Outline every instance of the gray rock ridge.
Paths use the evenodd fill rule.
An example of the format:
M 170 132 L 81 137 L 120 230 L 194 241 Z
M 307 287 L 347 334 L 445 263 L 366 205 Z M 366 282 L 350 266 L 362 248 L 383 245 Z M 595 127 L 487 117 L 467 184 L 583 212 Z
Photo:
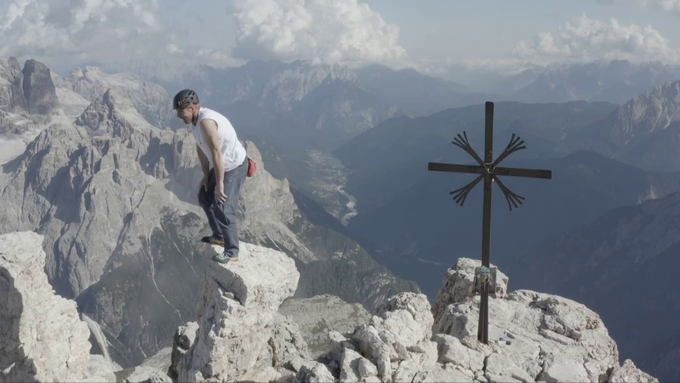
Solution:
M 42 115 L 48 115 L 59 107 L 59 101 L 56 93 L 56 89 L 51 77 L 51 70 L 44 64 L 35 60 L 27 60 L 24 66 L 23 73 L 24 77 L 23 82 L 23 86 L 24 96 L 26 100 L 28 113 Z
M 637 368 L 630 359 L 619 364 L 617 347 L 598 315 L 583 305 L 562 297 L 525 290 L 498 294 L 490 299 L 490 341 L 487 346 L 475 340 L 479 296 L 456 293 L 480 262 L 462 258 L 445 277 L 452 290 L 437 297 L 450 303 L 437 319 L 432 314 L 433 309 L 424 294 L 405 292 L 394 295 L 380 305 L 370 319 L 347 332 L 327 331 L 331 344 L 322 356 L 312 359 L 301 331 L 292 318 L 279 314 L 284 301 L 292 296 L 300 277 L 293 259 L 282 252 L 246 243 L 242 260 L 228 265 L 213 263 L 206 271 L 195 308 L 195 321 L 177 328 L 172 348 L 163 350 L 123 376 L 116 372 L 116 378 L 131 382 L 209 381 L 390 382 L 458 381 L 463 382 L 563 381 L 568 382 L 659 382 L 655 378 Z M 21 292 L 24 303 L 50 297 L 62 304 L 23 305 L 20 326 L 33 326 L 43 337 L 27 338 L 40 345 L 35 352 L 63 349 L 32 367 L 32 372 L 71 374 L 68 378 L 46 378 L 42 380 L 111 381 L 113 370 L 95 367 L 103 356 L 90 356 L 87 325 L 79 320 L 74 303 L 53 294 L 40 267 L 30 262 L 42 262 L 44 258 L 38 233 L 24 232 L 0 236 L 1 269 L 8 286 Z M 45 321 L 49 314 L 28 315 L 31 310 L 53 310 L 63 308 L 59 322 Z M 16 363 L 7 369 L 3 360 L 3 376 L 14 381 L 22 365 Z M 80 332 L 80 346 L 73 346 L 75 338 L 66 334 Z M 45 331 L 61 325 L 62 331 Z M 12 332 L 17 327 L 9 326 L 2 328 Z M 14 303 L 0 307 L 19 308 Z M 20 348 L 33 347 L 24 341 Z M 10 300 L 14 294 L 2 294 Z
M 55 85 L 52 80 L 50 69 L 42 63 L 35 60 L 27 60 L 22 68 L 16 58 L 12 57 L 7 60 L 0 59 L 0 133 L 14 135 L 24 133 L 36 128 L 42 128 L 53 120 L 58 120 L 63 114 L 57 94 Z
M 344 334 L 352 332 L 356 327 L 368 321 L 371 315 L 360 303 L 348 303 L 334 295 L 324 294 L 308 298 L 294 298 L 285 300 L 277 311 L 282 315 L 290 318 L 299 328 L 302 336 L 307 343 L 310 356 L 315 359 L 326 353 L 332 342 L 329 333 L 333 331 Z
M 380 305 L 370 318 L 350 331 L 340 332 L 329 329 L 324 330 L 331 341 L 325 353 L 315 358 L 305 359 L 304 346 L 296 330 L 272 332 L 268 343 L 291 352 L 281 353 L 275 363 L 271 347 L 264 352 L 260 346 L 240 354 L 261 351 L 253 369 L 239 376 L 246 381 L 350 382 L 423 382 L 427 381 L 476 382 L 532 382 L 536 381 L 593 382 L 659 382 L 655 378 L 637 368 L 630 359 L 620 365 L 616 343 L 609 337 L 606 327 L 597 314 L 581 304 L 562 297 L 525 290 L 506 292 L 508 279 L 503 276 L 495 297 L 490 297 L 490 341 L 488 345 L 476 341 L 479 296 L 458 287 L 472 282 L 474 270 L 481 262 L 463 258 L 447 274 L 435 307 L 447 307 L 436 317 L 432 315 L 433 308 L 423 294 L 405 292 L 394 295 Z M 201 337 L 202 325 L 193 324 L 178 329 L 174 348 L 186 356 L 188 349 L 197 350 L 196 343 Z M 234 357 L 217 352 L 217 343 L 201 352 L 211 363 L 219 364 Z M 314 298 L 295 302 L 296 311 L 307 309 L 313 312 L 320 306 Z M 211 381 L 224 379 L 213 375 L 195 375 L 195 381 Z M 220 287 L 214 287 L 219 292 L 214 297 L 236 298 L 239 293 L 224 293 Z M 240 328 L 242 322 L 227 322 L 227 327 Z M 231 276 L 222 281 L 220 285 L 232 285 Z M 299 333 L 304 333 L 309 324 L 302 324 Z M 287 323 L 283 320 L 273 321 L 267 316 L 269 323 Z M 293 323 L 279 328 L 298 327 Z M 252 317 L 255 313 L 250 312 L 243 317 Z M 261 310 L 256 306 L 245 310 Z M 264 345 L 263 336 L 257 342 Z M 324 295 L 316 299 L 330 299 Z M 204 307 L 203 300 L 196 307 Z M 274 294 L 276 301 L 280 295 Z M 228 334 L 234 330 L 224 330 Z
M 631 164 L 646 170 L 665 171 L 675 171 L 680 170 L 680 163 L 677 150 L 680 109 L 680 81 L 666 82 L 634 97 L 618 108 L 607 118 L 566 136 L 565 140 L 570 149 L 585 149 L 598 152 L 617 160 Z
M 80 311 L 99 324 L 111 347 L 111 358 L 125 368 L 136 364 L 171 344 L 172 329 L 191 320 L 193 304 L 205 269 L 210 262 L 207 248 L 196 240 L 208 231 L 203 211 L 196 204 L 196 189 L 201 173 L 197 163 L 195 142 L 187 130 L 160 130 L 148 124 L 125 94 L 111 88 L 95 101 L 72 123 L 53 124 L 38 135 L 21 155 L 3 166 L 0 175 L 0 233 L 28 230 L 44 235 L 43 247 L 47 255 L 45 269 L 49 281 L 59 295 L 76 300 Z M 345 269 L 347 264 L 367 291 L 352 292 L 354 300 L 380 302 L 398 280 L 386 270 L 377 270 L 377 265 L 357 244 L 308 222 L 296 205 L 286 180 L 277 180 L 268 173 L 255 146 L 246 141 L 250 156 L 258 162 L 258 173 L 246 181 L 239 205 L 242 222 L 242 241 L 282 250 L 302 262 L 317 262 L 305 274 L 319 277 L 318 268 L 330 260 L 329 268 Z M 300 291 L 302 298 L 311 291 L 331 292 L 323 285 Z M 174 283 L 177 275 L 182 275 L 182 285 Z M 134 313 L 129 320 L 124 316 Z
M 149 159 L 157 154 L 148 152 L 154 142 L 170 147 L 172 133 L 152 129 L 134 110 L 129 103 L 122 102 L 120 107 L 113 107 L 113 100 L 123 99 L 112 91 L 104 94 L 100 100 L 91 105 L 72 127 L 58 123 L 45 130 L 29 145 L 23 154 L 4 167 L 2 198 L 3 211 L 0 232 L 39 229 L 45 236 L 45 248 L 48 254 L 47 267 L 48 277 L 58 293 L 70 298 L 74 297 L 100 278 L 110 256 L 117 247 L 134 245 L 117 243 L 118 235 L 111 231 L 125 227 L 125 221 L 135 217 L 128 215 L 137 210 L 147 210 L 158 215 L 163 205 L 172 205 L 173 198 L 154 175 L 160 178 L 167 174 L 164 158 L 160 155 L 153 164 Z M 154 199 L 145 198 L 148 192 Z
M 88 342 L 89 332 L 87 325 L 79 319 L 74 302 L 55 295 L 43 271 L 45 255 L 41 247 L 42 237 L 32 231 L 0 235 L 0 350 L 0 382 L 29 381 L 77 381 L 86 378 L 89 361 L 90 342 Z
M 245 244 L 239 261 L 225 265 L 214 263 L 208 268 L 196 305 L 196 317 L 198 325 L 195 339 L 173 368 L 178 376 L 178 381 L 237 380 L 255 366 L 262 350 L 266 345 L 271 333 L 271 325 L 283 300 L 293 295 L 300 275 L 295 266 L 293 259 L 278 251 Z
M 129 73 L 110 74 L 103 71 L 99 68 L 94 66 L 86 66 L 82 68 L 76 68 L 64 76 L 53 75 L 54 80 L 58 87 L 77 94 L 90 102 L 94 102 L 102 96 L 107 90 L 112 89 L 124 95 L 131 100 L 137 110 L 151 125 L 161 129 L 165 128 L 174 116 L 170 103 L 171 97 L 162 86 L 142 79 Z
M 12 57 L 7 60 L 0 59 L 0 164 L 4 164 L 24 151 L 26 147 L 42 130 L 55 123 L 70 123 L 72 117 L 82 112 L 89 103 L 76 94 L 57 87 L 52 79 L 53 74 L 47 66 L 36 60 L 27 60 L 22 68 L 17 59 Z
M 28 108 L 24 92 L 24 88 L 23 84 L 24 76 L 21 66 L 16 58 L 12 57 L 7 60 L 0 60 L 0 110 L 11 113 L 22 114 L 28 113 Z

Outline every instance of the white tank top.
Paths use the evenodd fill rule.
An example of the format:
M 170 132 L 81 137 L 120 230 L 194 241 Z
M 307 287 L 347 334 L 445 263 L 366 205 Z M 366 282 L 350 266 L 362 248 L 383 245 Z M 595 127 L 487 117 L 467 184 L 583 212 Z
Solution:
M 212 155 L 206 141 L 201 132 L 200 124 L 203 118 L 210 119 L 215 121 L 218 127 L 219 147 L 225 172 L 236 168 L 243 163 L 246 157 L 246 150 L 238 139 L 235 131 L 229 120 L 223 115 L 218 112 L 207 108 L 201 107 L 199 110 L 198 118 L 192 132 L 197 143 L 208 159 L 210 170 L 214 167 Z

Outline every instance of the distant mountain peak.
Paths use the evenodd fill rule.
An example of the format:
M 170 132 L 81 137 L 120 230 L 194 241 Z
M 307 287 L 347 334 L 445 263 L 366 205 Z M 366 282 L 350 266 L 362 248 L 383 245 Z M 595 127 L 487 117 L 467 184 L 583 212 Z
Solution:
M 108 89 L 91 104 L 85 110 L 75 121 L 76 125 L 89 128 L 94 131 L 101 130 L 105 130 L 110 131 L 112 127 L 116 126 L 131 129 L 142 129 L 147 130 L 151 128 L 148 123 L 135 107 L 133 103 L 126 95 L 119 91 L 114 89 Z M 110 132 L 113 133 L 116 129 Z

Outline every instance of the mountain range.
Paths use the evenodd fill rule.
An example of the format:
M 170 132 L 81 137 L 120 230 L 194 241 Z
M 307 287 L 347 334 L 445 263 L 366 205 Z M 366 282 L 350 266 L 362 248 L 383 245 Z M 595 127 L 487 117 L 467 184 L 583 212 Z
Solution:
M 531 65 L 518 73 L 499 77 L 485 88 L 490 92 L 498 93 L 512 100 L 528 103 L 542 103 L 565 102 L 581 100 L 590 101 L 601 101 L 619 104 L 624 104 L 632 98 L 666 82 L 673 82 L 680 79 L 680 66 L 664 64 L 660 62 L 648 62 L 634 63 L 627 60 L 612 60 L 608 61 L 595 61 L 584 63 L 558 63 L 545 66 Z
M 77 301 L 80 310 L 99 324 L 113 347 L 112 355 L 121 366 L 136 364 L 172 341 L 173 329 L 190 319 L 202 274 L 210 261 L 198 239 L 209 231 L 205 218 L 195 199 L 200 172 L 192 136 L 187 130 L 160 129 L 151 125 L 136 107 L 139 103 L 110 87 L 71 122 L 54 121 L 42 130 L 21 155 L 2 165 L 0 177 L 0 232 L 35 231 L 43 235 L 46 258 L 45 270 L 51 285 L 58 294 Z M 375 263 L 368 253 L 354 241 L 323 225 L 333 219 L 312 199 L 296 198 L 286 179 L 278 180 L 270 176 L 256 146 L 246 141 L 248 153 L 259 165 L 257 174 L 246 182 L 239 207 L 243 240 L 284 251 L 295 259 L 304 278 L 296 293 L 296 298 L 330 293 L 373 309 L 388 296 L 401 291 L 419 291 L 415 284 L 395 277 L 385 268 Z
M 76 299 L 81 309 L 100 323 L 122 364 L 137 362 L 164 344 L 166 331 L 185 320 L 184 307 L 195 298 L 173 283 L 181 276 L 193 287 L 206 263 L 194 241 L 207 229 L 194 200 L 199 173 L 190 136 L 163 105 L 179 88 L 196 88 L 203 103 L 227 114 L 262 167 L 255 179 L 248 181 L 241 210 L 245 221 L 243 236 L 250 242 L 280 249 L 295 259 L 301 274 L 298 297 L 328 292 L 372 308 L 393 292 L 423 290 L 432 301 L 443 271 L 461 257 L 478 258 L 481 239 L 481 187 L 471 193 L 463 207 L 456 206 L 448 192 L 469 183 L 471 176 L 427 172 L 427 162 L 473 163 L 469 156 L 450 142 L 463 130 L 479 153 L 483 141 L 484 101 L 495 101 L 494 153 L 499 154 L 514 132 L 528 147 L 505 160 L 504 165 L 553 170 L 552 180 L 503 179 L 512 190 L 526 198 L 522 207 L 511 213 L 498 187 L 493 190 L 492 262 L 501 266 L 519 285 L 533 283 L 532 287 L 586 300 L 607 318 L 624 355 L 634 355 L 659 376 L 677 379 L 671 358 L 678 353 L 678 334 L 665 332 L 671 340 L 661 339 L 669 322 L 645 322 L 643 317 L 668 300 L 670 319 L 676 308 L 671 296 L 645 301 L 651 294 L 672 289 L 665 278 L 653 284 L 651 279 L 664 273 L 653 260 L 672 262 L 673 197 L 680 187 L 676 126 L 679 84 L 672 67 L 616 62 L 559 68 L 535 68 L 489 94 L 475 93 L 456 83 L 422 75 L 411 70 L 393 71 L 380 65 L 354 70 L 338 66 L 312 66 L 305 62 L 253 61 L 236 69 L 194 68 L 173 81 L 110 73 L 92 66 L 59 77 L 33 63 L 21 69 L 15 59 L 1 65 L 0 101 L 3 125 L 10 134 L 41 131 L 22 155 L 3 165 L 1 231 L 36 230 L 44 234 L 48 277 L 59 293 Z M 46 102 L 50 109 L 48 115 L 33 114 L 26 106 L 30 100 Z M 566 271 L 550 289 L 553 257 Z M 35 80 L 47 84 L 41 97 L 24 89 Z M 629 319 L 620 319 L 626 308 L 640 304 L 650 304 Z M 516 260 L 536 266 L 523 274 L 511 266 Z M 643 284 L 633 284 L 637 272 L 644 273 Z M 640 335 L 625 340 L 633 325 Z M 52 79 L 58 105 L 54 101 L 48 79 Z M 616 297 L 619 282 L 627 293 Z M 604 267 L 612 273 L 599 277 Z
M 526 104 L 503 102 L 495 103 L 494 154 L 498 156 L 513 133 L 520 135 L 528 149 L 510 155 L 502 164 L 513 167 L 547 169 L 554 173 L 550 180 L 501 177 L 510 189 L 527 199 L 513 212 L 498 187 L 493 190 L 491 258 L 513 278 L 522 280 L 517 287 L 547 290 L 586 303 L 614 322 L 611 333 L 620 343 L 622 355 L 644 359 L 645 367 L 668 380 L 677 380 L 680 375 L 672 361 L 679 344 L 670 319 L 675 317 L 675 301 L 660 292 L 673 289 L 669 279 L 661 277 L 674 253 L 674 196 L 680 189 L 680 174 L 677 167 L 676 126 L 679 82 L 667 83 L 652 88 L 620 105 L 583 101 L 560 103 Z M 358 214 L 348 222 L 350 234 L 400 277 L 413 277 L 431 298 L 437 292 L 436 274 L 460 257 L 478 258 L 481 250 L 481 186 L 471 192 L 463 207 L 457 206 L 447 192 L 461 187 L 475 178 L 470 175 L 427 172 L 427 162 L 474 164 L 474 159 L 450 142 L 465 130 L 473 147 L 479 154 L 483 143 L 484 105 L 446 110 L 423 118 L 393 118 L 339 147 L 335 152 L 348 169 L 346 190 L 357 198 Z M 636 312 L 625 319 L 631 307 Z

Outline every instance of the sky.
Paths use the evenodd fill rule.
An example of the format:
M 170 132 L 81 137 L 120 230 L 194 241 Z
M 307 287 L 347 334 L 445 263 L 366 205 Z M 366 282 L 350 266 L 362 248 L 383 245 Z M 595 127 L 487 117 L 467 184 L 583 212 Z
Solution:
M 451 65 L 509 71 L 530 63 L 540 64 L 622 59 L 680 64 L 680 0 L 345 0 L 1 0 L 0 8 L 0 58 L 16 57 L 21 61 L 31 58 L 41 61 L 57 72 L 66 71 L 85 62 L 117 62 L 153 60 L 169 63 L 177 62 L 202 63 L 219 67 L 239 66 L 251 59 L 304 60 L 355 67 L 370 64 L 382 64 L 394 68 L 412 67 L 424 73 L 439 74 Z

